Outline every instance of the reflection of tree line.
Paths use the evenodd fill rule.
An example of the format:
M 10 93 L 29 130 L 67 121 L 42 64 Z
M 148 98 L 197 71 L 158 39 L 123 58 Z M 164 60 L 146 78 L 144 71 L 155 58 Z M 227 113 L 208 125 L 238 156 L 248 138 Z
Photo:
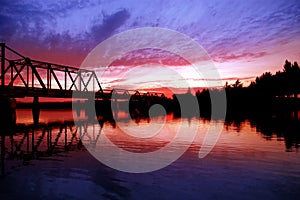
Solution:
M 249 120 L 251 128 L 255 128 L 257 132 L 261 133 L 263 138 L 270 140 L 274 138 L 280 139 L 284 139 L 287 151 L 292 151 L 293 148 L 299 149 L 300 145 L 300 125 L 299 121 L 293 120 L 288 119 L 290 118 L 280 117 L 274 117 L 266 118 L 268 117 L 248 116 L 244 116 L 237 118 L 228 117 L 225 123 L 225 128 L 227 129 L 231 126 L 235 127 L 237 132 L 243 131 L 242 130 L 245 122 Z

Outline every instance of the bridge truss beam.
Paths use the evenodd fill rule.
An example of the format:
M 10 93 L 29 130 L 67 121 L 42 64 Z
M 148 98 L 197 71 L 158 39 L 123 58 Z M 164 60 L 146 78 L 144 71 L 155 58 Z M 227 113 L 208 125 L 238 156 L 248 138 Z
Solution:
M 80 96 L 86 94 L 90 95 L 93 93 L 97 93 L 99 97 L 103 94 L 103 90 L 95 72 L 91 70 L 77 68 L 75 67 L 34 60 L 24 56 L 6 45 L 5 43 L 0 43 L 1 49 L 1 72 L 0 76 L 1 84 L 1 89 L 4 93 L 10 91 L 17 96 L 33 96 L 35 93 L 41 96 L 46 96 L 69 97 L 72 92 L 74 92 Z

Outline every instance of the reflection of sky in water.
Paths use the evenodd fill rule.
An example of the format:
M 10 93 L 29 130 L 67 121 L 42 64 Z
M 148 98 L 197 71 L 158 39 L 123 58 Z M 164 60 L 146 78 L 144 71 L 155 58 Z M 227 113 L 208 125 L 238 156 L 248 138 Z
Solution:
M 217 144 L 209 155 L 203 159 L 197 158 L 204 134 L 208 127 L 210 121 L 200 120 L 199 131 L 193 143 L 184 155 L 167 167 L 154 172 L 138 174 L 123 173 L 107 167 L 96 160 L 84 149 L 78 149 L 78 132 L 71 151 L 59 153 L 49 157 L 42 157 L 38 160 L 29 160 L 29 166 L 22 166 L 22 160 L 7 160 L 8 175 L 4 180 L 0 180 L 0 194 L 5 200 L 9 197 L 22 198 L 43 198 L 48 199 L 59 198 L 80 199 L 84 198 L 93 199 L 203 199 L 251 199 L 289 199 L 299 196 L 300 172 L 300 158 L 297 151 L 286 152 L 285 140 L 280 137 L 267 140 L 263 134 L 255 131 L 257 127 L 246 120 L 237 125 L 233 123 L 226 125 Z M 117 128 L 113 128 L 109 122 L 104 123 L 103 130 L 109 135 L 111 140 L 125 149 L 130 150 L 131 141 Z M 134 144 L 138 148 L 150 148 L 156 145 L 163 145 L 164 139 L 172 137 L 153 137 L 148 143 L 136 140 Z M 63 111 L 44 111 L 50 116 L 59 116 L 66 119 L 70 115 Z M 178 120 L 173 120 L 169 117 L 167 121 L 174 129 L 179 125 Z M 57 143 L 56 149 L 63 149 L 64 137 L 60 137 Z M 46 139 L 44 138 L 39 146 L 39 151 L 46 151 Z M 13 137 L 16 143 L 20 142 L 24 135 L 20 134 Z M 36 141 L 43 134 L 41 129 L 35 131 Z M 53 128 L 53 143 L 59 131 L 59 128 Z M 147 120 L 141 120 L 138 126 L 147 126 Z M 90 136 L 93 140 L 92 124 L 88 127 Z M 69 128 L 67 140 L 72 140 Z M 98 133 L 99 125 L 96 125 L 95 137 Z M 189 123 L 194 124 L 196 119 L 191 119 Z M 6 144 L 10 145 L 9 136 Z M 89 141 L 87 136 L 85 142 Z
M 39 122 L 42 123 L 55 122 L 72 121 L 73 119 L 73 117 L 72 110 L 52 110 L 54 109 L 49 110 L 45 109 L 41 109 L 40 111 L 40 115 Z M 29 109 L 17 109 L 16 111 L 17 119 L 17 123 L 32 124 L 33 122 L 32 111 Z

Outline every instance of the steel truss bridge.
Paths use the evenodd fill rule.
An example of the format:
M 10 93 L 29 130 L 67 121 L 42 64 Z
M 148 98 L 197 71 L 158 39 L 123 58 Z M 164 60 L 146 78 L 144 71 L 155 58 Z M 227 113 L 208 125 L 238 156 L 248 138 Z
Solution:
M 0 79 L 1 83 L 0 90 L 0 95 L 10 97 L 22 98 L 23 97 L 42 97 L 65 98 L 80 98 L 111 99 L 112 95 L 116 99 L 128 99 L 132 96 L 137 97 L 133 99 L 148 98 L 165 98 L 164 93 L 145 92 L 143 93 L 136 90 L 126 90 L 122 89 L 104 90 L 101 86 L 100 82 L 95 72 L 91 70 L 77 68 L 75 67 L 57 64 L 35 60 L 24 56 L 8 46 L 4 43 L 0 43 L 1 53 L 0 60 L 1 64 Z

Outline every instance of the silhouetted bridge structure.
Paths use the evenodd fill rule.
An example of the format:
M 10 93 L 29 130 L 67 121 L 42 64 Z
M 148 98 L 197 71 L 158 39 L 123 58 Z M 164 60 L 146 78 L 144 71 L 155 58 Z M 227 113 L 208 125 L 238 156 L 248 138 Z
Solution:
M 0 43 L 1 49 L 1 66 L 0 79 L 1 81 L 0 94 L 4 95 L 10 98 L 33 97 L 45 97 L 66 98 L 70 98 L 74 97 L 79 98 L 111 99 L 112 95 L 114 99 L 128 99 L 132 96 L 135 96 L 137 100 L 141 98 L 163 98 L 166 96 L 162 93 L 144 93 L 134 90 L 115 89 L 111 90 L 104 90 L 101 86 L 100 82 L 95 72 L 91 70 L 84 69 L 41 61 L 36 60 L 26 57 L 9 47 L 4 43 Z
M 51 126 L 47 125 L 42 127 L 39 123 L 39 114 L 38 97 L 57 98 L 78 98 L 92 100 L 109 100 L 98 102 L 102 103 L 99 107 L 103 115 L 107 114 L 103 109 L 109 107 L 107 103 L 112 99 L 115 103 L 118 99 L 129 100 L 136 106 L 131 109 L 137 108 L 141 108 L 139 112 L 135 111 L 137 113 L 142 113 L 143 109 L 147 110 L 150 105 L 162 100 L 166 100 L 164 93 L 150 92 L 142 92 L 135 90 L 116 89 L 104 91 L 96 74 L 93 70 L 84 69 L 63 65 L 40 61 L 26 57 L 8 46 L 4 43 L 0 43 L 1 52 L 0 59 L 0 68 L 0 114 L 1 174 L 4 175 L 4 162 L 6 153 L 5 140 L 9 138 L 10 142 L 11 155 L 21 156 L 22 154 L 27 159 L 31 159 L 35 153 L 42 154 L 47 156 L 57 149 L 58 142 L 63 140 L 64 150 L 71 147 L 75 139 L 79 141 L 76 137 L 78 131 L 80 138 L 90 138 L 87 131 L 87 127 L 85 123 L 82 124 L 73 131 L 74 124 L 70 123 L 59 124 L 58 131 L 53 141 L 53 129 L 57 129 L 55 125 Z M 16 98 L 22 98 L 25 97 L 34 97 L 32 110 L 34 122 L 32 126 L 24 126 L 16 125 L 16 107 L 11 99 Z M 13 135 L 19 131 L 25 131 L 20 141 L 16 143 Z M 33 130 L 37 127 L 42 128 L 42 134 L 37 140 Z M 89 141 L 90 145 L 94 145 L 97 141 L 102 129 L 101 125 L 96 137 Z M 113 104 L 118 110 L 122 108 L 120 105 L 126 101 L 124 101 L 119 104 Z M 39 150 L 42 146 L 46 147 L 46 151 Z M 67 136 L 68 128 L 71 134 L 71 138 Z M 41 145 L 45 140 L 47 144 Z M 109 112 L 112 112 L 110 108 Z

